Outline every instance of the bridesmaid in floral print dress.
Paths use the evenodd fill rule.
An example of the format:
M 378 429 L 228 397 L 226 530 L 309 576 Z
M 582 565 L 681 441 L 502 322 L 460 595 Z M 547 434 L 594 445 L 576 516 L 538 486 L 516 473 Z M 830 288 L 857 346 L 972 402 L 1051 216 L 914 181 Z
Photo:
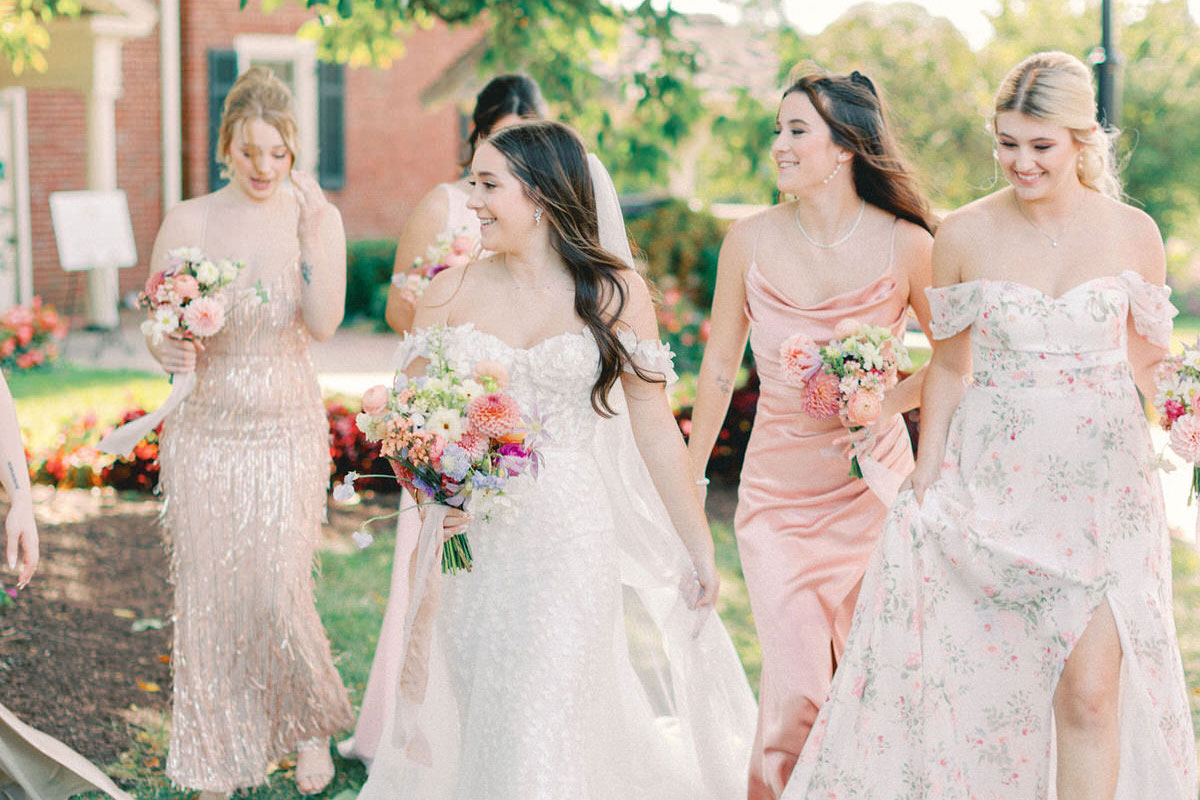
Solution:
M 924 389 L 920 449 L 909 492 L 901 492 L 863 585 L 844 659 L 784 798 L 907 798 L 1193 800 L 1197 795 L 1195 739 L 1172 613 L 1170 554 L 1161 488 L 1138 389 L 1152 394 L 1154 369 L 1168 348 L 1172 316 L 1161 237 L 1148 215 L 1121 203 L 1111 164 L 1111 134 L 1098 129 L 1089 71 L 1077 58 L 1061 53 L 1040 53 L 1017 65 L 1000 87 L 993 120 L 999 163 L 1011 186 L 962 208 L 946 219 L 935 240 L 931 309 L 936 346 Z

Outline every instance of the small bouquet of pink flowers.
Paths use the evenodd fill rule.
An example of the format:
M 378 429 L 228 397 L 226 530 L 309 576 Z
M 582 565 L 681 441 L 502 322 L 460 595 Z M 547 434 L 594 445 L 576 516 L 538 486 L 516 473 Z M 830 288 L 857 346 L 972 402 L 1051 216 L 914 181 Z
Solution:
M 471 256 L 477 245 L 476 241 L 465 233 L 460 233 L 452 238 L 447 236 L 440 237 L 428 249 L 424 257 L 417 258 L 409 271 L 405 274 L 397 274 L 392 277 L 392 284 L 398 288 L 405 299 L 415 304 L 427 288 L 434 276 L 445 269 L 464 266 L 470 262 Z
M 782 371 L 787 380 L 804 391 L 803 406 L 805 413 L 816 419 L 838 418 L 852 432 L 877 422 L 881 413 L 884 393 L 898 383 L 898 371 L 911 368 L 907 348 L 887 328 L 859 323 L 856 319 L 848 318 L 839 322 L 835 329 L 835 338 L 822 347 L 800 332 L 785 340 L 780 347 Z M 850 475 L 856 478 L 864 477 L 857 457 L 851 458 Z
M 484 361 L 476 363 L 471 375 L 460 374 L 446 361 L 437 332 L 429 331 L 429 363 L 425 375 L 411 379 L 399 372 L 392 387 L 374 386 L 365 392 L 357 424 L 368 440 L 381 442 L 381 454 L 390 461 L 398 481 L 417 496 L 417 491 L 433 502 L 465 509 L 477 518 L 488 520 L 513 508 L 509 485 L 520 476 L 537 477 L 541 457 L 536 445 L 542 428 L 539 420 L 521 414 L 515 399 L 504 391 L 509 377 L 501 364 Z M 466 534 L 457 534 L 446 541 L 442 553 L 442 571 L 449 574 L 471 569 L 472 557 Z M 351 493 L 357 475 L 351 474 L 335 492 L 335 500 Z
M 149 318 L 142 323 L 141 330 L 157 344 L 165 337 L 191 340 L 214 336 L 224 325 L 226 315 L 234 303 L 227 289 L 244 267 L 242 263 L 224 259 L 215 262 L 208 259 L 198 247 L 183 247 L 168 251 L 168 267 L 151 275 L 138 299 L 140 306 L 150 312 Z M 266 294 L 260 282 L 245 294 L 245 299 L 266 300 Z
M 1183 459 L 1194 466 L 1188 503 L 1200 492 L 1200 339 L 1194 345 L 1184 347 L 1183 353 L 1167 356 L 1160 365 L 1156 378 L 1156 393 L 1154 405 L 1160 416 L 1160 425 L 1170 433 L 1169 442 L 1171 449 Z

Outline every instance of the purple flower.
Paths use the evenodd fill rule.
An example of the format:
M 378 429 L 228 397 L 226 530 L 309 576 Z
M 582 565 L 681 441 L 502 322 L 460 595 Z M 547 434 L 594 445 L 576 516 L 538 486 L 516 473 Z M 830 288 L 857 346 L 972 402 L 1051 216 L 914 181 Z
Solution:
M 431 497 L 435 497 L 438 493 L 438 490 L 420 476 L 414 474 L 412 481 L 413 487 Z

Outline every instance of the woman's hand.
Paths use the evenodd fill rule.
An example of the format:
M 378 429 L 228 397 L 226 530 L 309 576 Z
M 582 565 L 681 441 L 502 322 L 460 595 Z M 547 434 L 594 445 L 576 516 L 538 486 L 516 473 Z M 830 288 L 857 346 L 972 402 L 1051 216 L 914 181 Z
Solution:
M 877 440 L 875 425 L 860 426 L 857 430 L 847 430 L 845 434 L 835 439 L 833 444 L 841 448 L 847 459 L 858 457 L 862 458 L 872 455 Z
M 443 541 L 448 540 L 454 536 L 460 534 L 465 533 L 472 519 L 469 513 L 461 509 L 451 507 L 445 517 L 443 525 Z
M 159 362 L 166 372 L 173 374 L 195 372 L 197 352 L 205 349 L 202 344 L 194 340 L 184 340 L 167 337 L 160 344 L 151 346 L 151 352 Z
M 290 176 L 299 208 L 299 215 L 297 232 L 300 242 L 314 241 L 318 238 L 322 220 L 331 205 L 316 180 L 306 173 L 298 170 L 293 170 Z
M 912 489 L 918 504 L 922 504 L 925 491 L 940 477 L 940 464 L 932 467 L 922 463 L 918 462 L 914 469 L 900 486 L 900 492 Z
M 720 579 L 713 557 L 710 553 L 705 557 L 693 559 L 693 572 L 684 576 L 681 586 L 681 590 L 689 608 L 694 610 L 704 607 L 715 607 L 716 600 L 719 593 Z
M 31 501 L 26 497 L 18 497 L 11 506 L 6 519 L 7 550 L 6 560 L 10 570 L 16 570 L 18 566 L 18 557 L 20 554 L 20 570 L 18 574 L 18 588 L 24 588 L 32 578 L 39 560 L 39 540 Z

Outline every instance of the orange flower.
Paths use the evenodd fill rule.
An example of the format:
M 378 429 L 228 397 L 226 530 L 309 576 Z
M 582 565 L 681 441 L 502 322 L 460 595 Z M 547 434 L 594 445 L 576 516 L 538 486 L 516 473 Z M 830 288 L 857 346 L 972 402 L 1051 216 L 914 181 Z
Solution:
M 478 433 L 493 439 L 497 439 L 513 432 L 520 423 L 519 409 L 515 400 L 509 395 L 501 393 L 490 393 L 476 398 L 467 405 L 467 415 L 470 428 Z

